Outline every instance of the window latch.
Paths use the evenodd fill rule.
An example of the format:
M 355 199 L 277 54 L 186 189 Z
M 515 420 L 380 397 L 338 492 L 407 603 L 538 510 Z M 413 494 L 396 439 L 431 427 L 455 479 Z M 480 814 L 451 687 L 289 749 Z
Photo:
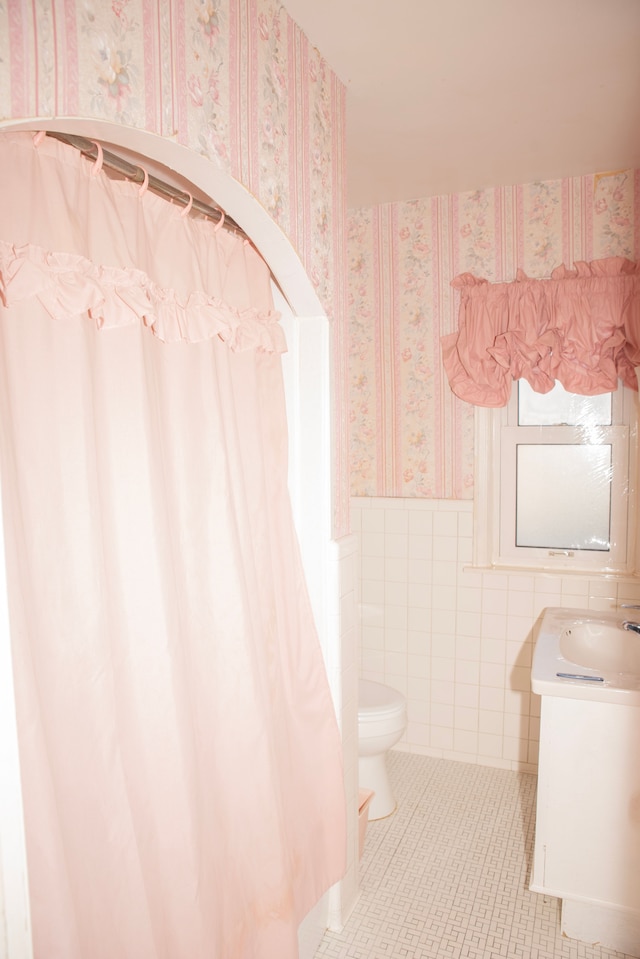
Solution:
M 554 556 L 564 556 L 571 557 L 575 556 L 574 551 L 566 550 L 549 550 L 547 555 Z

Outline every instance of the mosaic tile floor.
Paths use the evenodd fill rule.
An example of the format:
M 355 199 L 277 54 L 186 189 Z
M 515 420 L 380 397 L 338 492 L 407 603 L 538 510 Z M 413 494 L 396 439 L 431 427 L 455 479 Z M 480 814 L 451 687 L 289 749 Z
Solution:
M 390 753 L 390 773 L 399 804 L 393 816 L 369 823 L 361 869 L 361 896 L 342 933 L 326 932 L 315 959 L 563 959 L 628 959 L 621 953 L 563 938 L 560 931 L 560 900 L 529 892 L 528 879 L 533 847 L 536 776 L 398 752 Z

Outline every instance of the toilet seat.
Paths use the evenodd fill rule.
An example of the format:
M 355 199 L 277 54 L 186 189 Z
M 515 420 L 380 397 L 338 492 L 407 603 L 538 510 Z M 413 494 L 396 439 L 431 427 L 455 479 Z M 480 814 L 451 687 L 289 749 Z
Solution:
M 359 680 L 358 719 L 359 723 L 374 723 L 404 718 L 406 711 L 406 701 L 404 696 L 395 689 L 379 683 L 367 680 Z

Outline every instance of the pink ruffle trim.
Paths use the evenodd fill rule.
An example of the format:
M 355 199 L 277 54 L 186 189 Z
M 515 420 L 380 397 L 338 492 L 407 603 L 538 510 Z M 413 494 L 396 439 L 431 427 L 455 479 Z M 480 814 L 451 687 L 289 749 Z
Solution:
M 31 245 L 17 247 L 0 240 L 0 296 L 6 306 L 35 297 L 55 320 L 87 313 L 102 330 L 143 322 L 162 342 L 201 342 L 218 335 L 234 352 L 256 349 L 271 353 L 284 353 L 287 349 L 284 332 L 278 322 L 279 313 L 273 310 L 237 309 L 203 292 L 193 292 L 181 303 L 175 290 L 161 287 L 141 270 L 96 266 L 84 257 L 75 254 L 51 253 Z

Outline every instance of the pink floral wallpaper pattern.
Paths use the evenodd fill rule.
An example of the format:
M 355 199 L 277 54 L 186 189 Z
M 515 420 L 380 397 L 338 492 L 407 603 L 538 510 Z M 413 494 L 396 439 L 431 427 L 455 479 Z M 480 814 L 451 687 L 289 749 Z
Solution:
M 335 491 L 334 524 L 336 536 L 348 531 L 348 460 L 346 354 L 346 287 L 344 165 L 345 89 L 280 4 L 271 0 L 11 0 L 0 0 L 0 118 L 16 119 L 57 116 L 97 118 L 145 130 L 172 139 L 205 156 L 239 181 L 257 198 L 288 237 L 299 256 L 333 325 Z
M 169 137 L 205 156 L 244 184 L 261 202 L 292 242 L 334 323 L 335 531 L 338 536 L 348 530 L 348 476 L 353 494 L 468 498 L 472 496 L 473 412 L 451 395 L 441 370 L 439 336 L 455 328 L 456 303 L 449 281 L 465 269 L 495 280 L 512 279 L 518 266 L 534 276 L 545 276 L 559 263 L 610 255 L 639 255 L 639 174 L 629 171 L 433 198 L 351 212 L 345 245 L 344 146 L 345 90 L 278 2 L 271 0 L 59 0 L 0 0 L 0 117 L 17 119 L 61 115 L 106 119 Z
M 495 282 L 513 280 L 519 267 L 532 277 L 547 277 L 558 264 L 611 256 L 640 257 L 640 171 L 621 172 L 483 190 L 350 211 L 348 217 L 349 301 L 350 463 L 352 495 L 468 499 L 473 497 L 474 411 L 450 392 L 441 364 L 440 337 L 457 329 L 457 297 L 450 284 L 457 274 L 467 271 Z

